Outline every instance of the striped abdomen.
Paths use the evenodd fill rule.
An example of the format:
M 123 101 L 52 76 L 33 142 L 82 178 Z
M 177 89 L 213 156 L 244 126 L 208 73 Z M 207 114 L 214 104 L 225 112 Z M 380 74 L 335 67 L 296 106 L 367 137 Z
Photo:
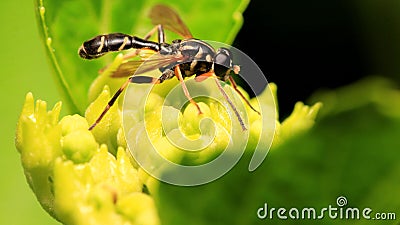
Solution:
M 100 57 L 109 52 L 115 51 L 119 51 L 128 49 L 133 48 L 139 49 L 143 48 L 147 48 L 155 51 L 159 51 L 160 47 L 158 43 L 150 41 L 145 40 L 137 37 L 124 34 L 120 33 L 110 33 L 112 34 L 100 35 L 95 37 L 83 43 L 78 52 L 81 57 L 87 59 L 92 59 Z

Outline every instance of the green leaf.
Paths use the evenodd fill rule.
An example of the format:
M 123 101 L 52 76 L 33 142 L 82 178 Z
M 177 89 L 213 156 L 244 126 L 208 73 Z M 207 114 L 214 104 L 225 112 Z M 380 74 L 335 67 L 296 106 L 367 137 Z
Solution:
M 362 90 L 361 85 L 368 89 L 369 82 L 362 81 L 358 84 L 331 92 L 330 96 L 348 96 L 342 102 L 339 98 L 334 107 L 342 109 L 324 116 L 310 132 L 299 135 L 271 150 L 266 160 L 254 173 L 246 171 L 250 156 L 242 158 L 238 165 L 226 175 L 217 181 L 197 187 L 179 187 L 161 183 L 156 199 L 161 221 L 166 224 L 195 224 L 341 224 L 398 224 L 393 220 L 384 220 L 348 219 L 331 219 L 328 214 L 321 220 L 278 219 L 276 210 L 281 207 L 288 210 L 294 207 L 298 209 L 314 207 L 319 215 L 322 208 L 331 206 L 339 208 L 336 201 L 339 196 L 347 197 L 348 204 L 343 209 L 356 207 L 361 210 L 367 207 L 372 209 L 371 218 L 378 212 L 393 212 L 400 216 L 400 178 L 400 156 L 398 152 L 400 148 L 400 111 L 388 113 L 382 112 L 382 105 L 398 104 L 399 91 L 386 86 L 387 82 L 375 82 L 375 89 L 386 93 L 385 98 L 377 99 L 375 95 L 360 96 L 358 90 Z M 275 208 L 273 219 L 266 218 L 262 220 L 257 217 L 257 210 L 268 203 L 268 209 Z M 353 99 L 354 107 L 349 107 L 349 99 Z M 371 104 L 358 104 L 361 102 L 368 102 Z M 361 100 L 355 97 L 365 98 Z
M 195 37 L 206 40 L 220 41 L 230 45 L 242 24 L 241 14 L 250 0 L 209 0 L 187 1 L 182 0 L 173 2 L 156 0 L 139 0 L 135 1 L 121 0 L 110 1 L 82 0 L 59 1 L 51 0 L 36 0 L 36 9 L 39 21 L 39 25 L 46 48 L 55 72 L 56 81 L 64 96 L 64 101 L 69 107 L 72 112 L 83 113 L 88 104 L 88 91 L 91 84 L 98 75 L 98 70 L 112 61 L 111 56 L 92 61 L 82 60 L 76 52 L 83 42 L 99 34 L 114 32 L 120 32 L 135 35 L 141 37 L 151 30 L 153 26 L 147 16 L 149 10 L 154 4 L 163 2 L 176 10 L 181 16 Z M 167 32 L 169 42 L 178 36 Z

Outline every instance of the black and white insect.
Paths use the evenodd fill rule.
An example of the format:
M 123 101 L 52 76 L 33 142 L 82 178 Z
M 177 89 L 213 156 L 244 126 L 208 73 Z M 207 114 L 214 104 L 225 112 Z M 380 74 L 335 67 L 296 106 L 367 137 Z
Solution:
M 232 76 L 239 74 L 240 68 L 238 65 L 233 65 L 231 51 L 226 48 L 220 48 L 216 50 L 209 44 L 201 40 L 194 38 L 187 27 L 176 12 L 168 6 L 162 5 L 156 5 L 150 11 L 149 16 L 155 26 L 144 38 L 141 38 L 121 33 L 114 33 L 99 35 L 83 43 L 78 52 L 80 56 L 85 59 L 94 59 L 100 57 L 109 52 L 120 51 L 130 49 L 136 49 L 136 51 L 126 55 L 125 58 L 132 58 L 140 53 L 141 50 L 149 50 L 154 51 L 154 55 L 148 59 L 127 61 L 121 64 L 117 70 L 112 73 L 111 77 L 129 77 L 127 80 L 112 97 L 103 111 L 94 123 L 90 126 L 89 130 L 91 130 L 97 125 L 129 83 L 139 83 L 158 84 L 173 77 L 177 77 L 181 84 L 185 95 L 191 103 L 197 107 L 199 114 L 202 113 L 200 108 L 190 95 L 184 81 L 186 77 L 195 76 L 195 81 L 201 81 L 210 77 L 214 77 L 218 88 L 233 110 L 243 130 L 247 130 L 237 109 L 224 90 L 218 80 L 225 81 L 229 81 L 233 88 L 241 97 L 255 112 L 259 113 L 249 102 L 239 90 Z M 183 39 L 174 40 L 171 44 L 165 43 L 165 35 L 164 28 L 176 33 L 183 37 Z M 140 75 L 158 68 L 163 73 L 157 78 Z M 150 37 L 157 32 L 158 36 L 158 42 L 150 41 Z

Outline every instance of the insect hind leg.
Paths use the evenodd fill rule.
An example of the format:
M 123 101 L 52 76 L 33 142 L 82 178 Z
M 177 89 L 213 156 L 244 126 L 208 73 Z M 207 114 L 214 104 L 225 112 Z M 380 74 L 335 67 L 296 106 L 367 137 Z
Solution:
M 144 37 L 145 41 L 146 40 L 150 39 L 151 35 L 152 37 L 157 30 L 158 38 L 158 42 L 161 43 L 165 43 L 165 32 L 162 25 L 160 24 L 158 25 L 157 25 L 150 30 Z
M 99 123 L 109 110 L 112 107 L 119 96 L 131 81 L 131 78 L 133 77 L 130 77 L 117 91 L 109 101 L 104 109 L 100 115 L 92 125 L 90 126 L 88 130 L 91 130 Z
M 155 26 L 145 35 L 143 39 L 145 40 L 149 40 L 157 31 L 158 37 L 158 43 L 165 43 L 165 32 L 162 25 L 161 24 Z M 137 50 L 132 52 L 125 55 L 124 56 L 124 60 L 126 60 L 134 57 L 140 54 L 141 49 L 137 49 Z
M 163 76 L 157 78 L 146 76 L 130 76 L 127 81 L 120 87 L 109 101 L 104 109 L 100 115 L 96 120 L 89 128 L 89 130 L 91 130 L 99 123 L 109 110 L 114 104 L 120 95 L 125 89 L 129 83 L 136 83 L 140 84 L 145 83 L 152 84 L 150 83 L 157 84 L 158 84 L 165 80 Z

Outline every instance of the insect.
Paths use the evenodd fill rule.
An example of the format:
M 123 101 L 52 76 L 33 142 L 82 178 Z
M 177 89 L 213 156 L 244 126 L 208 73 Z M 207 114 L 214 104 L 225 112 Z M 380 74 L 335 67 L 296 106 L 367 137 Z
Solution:
M 215 80 L 218 88 L 234 112 L 243 130 L 247 130 L 237 109 L 224 90 L 218 80 L 225 81 L 229 81 L 234 89 L 241 97 L 251 109 L 260 114 L 249 102 L 239 90 L 232 76 L 239 74 L 240 66 L 232 64 L 232 58 L 230 50 L 226 48 L 220 48 L 216 50 L 209 44 L 201 40 L 194 38 L 187 27 L 176 12 L 167 6 L 163 5 L 155 5 L 150 11 L 149 16 L 155 26 L 144 38 L 141 38 L 121 33 L 114 33 L 99 35 L 83 43 L 78 52 L 79 56 L 85 59 L 96 59 L 110 52 L 120 51 L 130 49 L 137 49 L 124 57 L 131 58 L 138 56 L 141 50 L 151 50 L 155 53 L 151 58 L 140 60 L 133 60 L 124 62 L 113 72 L 112 77 L 128 77 L 127 81 L 121 86 L 109 101 L 106 107 L 96 120 L 89 128 L 90 131 L 98 124 L 113 104 L 129 83 L 138 83 L 159 84 L 166 80 L 177 77 L 183 89 L 184 94 L 190 102 L 196 106 L 199 114 L 203 113 L 198 104 L 192 99 L 183 79 L 194 75 L 196 81 L 201 81 L 210 77 L 216 78 Z M 171 44 L 166 43 L 164 28 L 176 33 L 183 37 L 183 39 L 174 40 Z M 157 78 L 140 75 L 158 68 L 163 73 Z M 158 36 L 158 42 L 150 41 L 149 38 L 157 32 Z

